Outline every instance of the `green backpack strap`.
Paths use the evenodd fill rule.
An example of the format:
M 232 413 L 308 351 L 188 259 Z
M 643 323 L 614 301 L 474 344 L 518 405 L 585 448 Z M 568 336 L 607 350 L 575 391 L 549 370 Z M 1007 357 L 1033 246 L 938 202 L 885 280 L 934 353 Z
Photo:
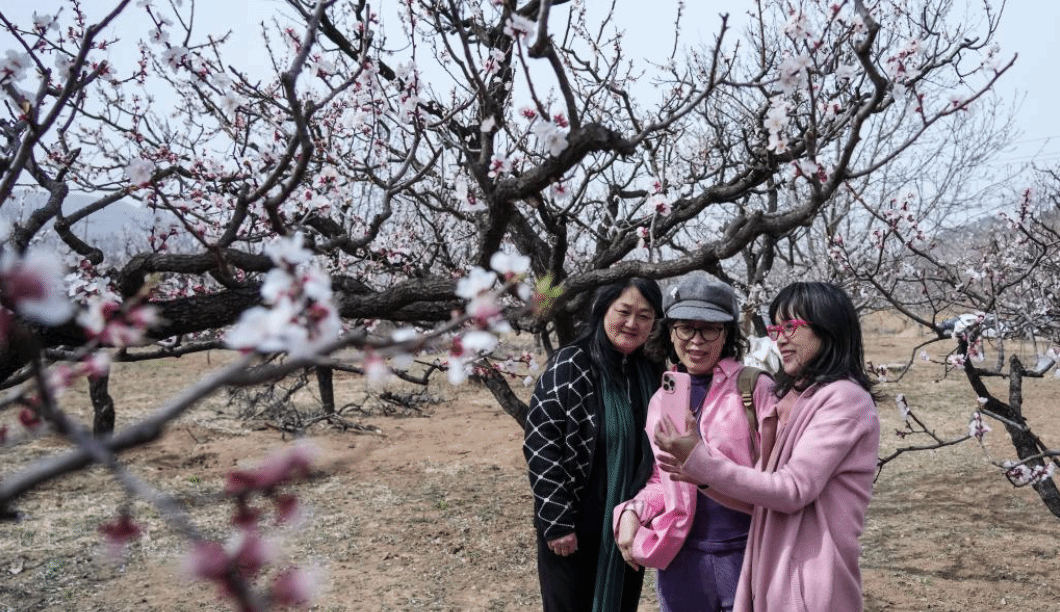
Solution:
M 752 458 L 756 465 L 759 458 L 759 450 L 756 441 L 758 430 L 758 424 L 753 394 L 759 375 L 767 374 L 766 370 L 750 366 L 744 366 L 738 374 L 737 385 L 742 401 L 750 432 L 749 445 Z

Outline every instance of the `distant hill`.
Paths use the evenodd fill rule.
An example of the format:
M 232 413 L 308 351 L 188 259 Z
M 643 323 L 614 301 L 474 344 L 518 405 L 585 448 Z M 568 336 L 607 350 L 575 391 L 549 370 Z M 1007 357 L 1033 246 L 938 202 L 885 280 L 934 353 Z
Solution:
M 146 237 L 152 226 L 169 226 L 171 215 L 131 204 L 125 201 L 118 201 L 76 223 L 72 228 L 75 234 L 84 241 L 102 249 L 109 259 L 122 259 L 131 247 L 138 249 L 146 247 Z M 47 201 L 47 193 L 26 190 L 16 193 L 0 207 L 0 217 L 12 223 L 23 222 Z M 98 199 L 86 194 L 70 193 L 63 205 L 64 215 L 70 215 Z M 42 244 L 48 244 L 57 238 L 50 232 L 41 232 Z

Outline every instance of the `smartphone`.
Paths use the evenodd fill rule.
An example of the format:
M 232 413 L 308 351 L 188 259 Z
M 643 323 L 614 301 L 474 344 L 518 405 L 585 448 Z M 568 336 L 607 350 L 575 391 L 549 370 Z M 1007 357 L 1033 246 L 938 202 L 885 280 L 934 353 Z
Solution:
M 674 371 L 665 371 L 662 376 L 661 389 L 664 395 L 664 401 L 660 402 L 661 418 L 669 418 L 676 427 L 678 432 L 682 434 L 686 431 L 686 417 L 689 413 L 691 385 L 691 379 L 687 373 Z

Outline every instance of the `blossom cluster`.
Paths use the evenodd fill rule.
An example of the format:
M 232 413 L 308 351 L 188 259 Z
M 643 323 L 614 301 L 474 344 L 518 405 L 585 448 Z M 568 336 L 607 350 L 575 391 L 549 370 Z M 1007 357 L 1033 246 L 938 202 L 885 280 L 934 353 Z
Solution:
M 989 425 L 984 422 L 983 415 L 979 410 L 972 413 L 969 422 L 969 428 L 968 430 L 969 436 L 974 437 L 981 442 L 986 434 L 991 431 Z
M 303 247 L 303 234 L 297 233 L 290 237 L 279 237 L 264 249 L 275 265 L 267 274 L 260 290 L 264 305 L 252 307 L 242 313 L 239 320 L 225 335 L 225 342 L 229 347 L 246 351 L 285 352 L 294 357 L 304 357 L 314 355 L 327 344 L 337 340 L 342 328 L 337 309 L 333 303 L 330 275 L 313 261 L 313 252 Z
M 1016 486 L 1020 486 L 1033 485 L 1052 478 L 1056 470 L 1055 463 L 1048 462 L 1038 465 L 1029 465 L 1025 463 L 1017 463 L 1010 461 L 1005 461 L 1002 467 L 1005 469 L 1005 475 L 1012 484 Z
M 470 371 L 472 362 L 495 349 L 499 341 L 495 334 L 510 331 L 510 327 L 502 314 L 501 297 L 506 289 L 499 291 L 495 288 L 498 280 L 513 288 L 516 295 L 525 302 L 531 302 L 534 297 L 533 291 L 523 281 L 529 273 L 530 261 L 528 257 L 498 252 L 491 257 L 491 270 L 485 270 L 479 267 L 472 268 L 467 276 L 458 281 L 456 291 L 458 296 L 468 301 L 463 310 L 472 328 L 456 336 L 452 341 L 449 353 L 448 376 L 450 383 L 459 384 L 465 381 Z
M 63 273 L 62 263 L 55 254 L 43 251 L 34 251 L 22 256 L 9 249 L 3 249 L 0 253 L 0 341 L 6 338 L 13 322 L 12 317 L 14 313 L 27 319 L 44 325 L 55 326 L 65 323 L 74 315 L 74 306 L 67 297 L 62 281 Z M 7 231 L 0 227 L 0 234 L 6 236 Z
M 265 512 L 254 501 L 257 495 L 272 501 L 274 522 L 279 526 L 298 527 L 305 516 L 296 495 L 282 492 L 282 486 L 303 480 L 309 475 L 315 452 L 312 446 L 300 444 L 273 454 L 257 468 L 229 472 L 224 492 L 236 504 L 232 522 L 235 529 L 234 536 L 226 543 L 203 539 L 195 542 L 183 561 L 184 570 L 193 578 L 217 584 L 221 596 L 239 601 L 243 610 L 263 610 L 275 607 L 307 606 L 315 597 L 320 583 L 319 571 L 285 561 L 279 542 L 264 535 L 262 522 Z M 246 587 L 264 578 L 269 580 L 263 597 L 255 597 Z M 270 576 L 265 576 L 269 568 L 275 569 Z

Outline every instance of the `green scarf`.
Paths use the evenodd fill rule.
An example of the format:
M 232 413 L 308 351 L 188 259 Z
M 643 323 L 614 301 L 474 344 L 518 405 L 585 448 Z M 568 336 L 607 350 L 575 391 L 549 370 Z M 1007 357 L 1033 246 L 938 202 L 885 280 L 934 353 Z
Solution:
M 633 409 L 628 396 L 620 389 L 605 383 L 602 390 L 606 449 L 607 471 L 606 508 L 611 509 L 632 496 L 632 482 L 636 469 L 635 461 L 641 437 L 637 429 Z M 611 512 L 605 512 L 598 561 L 593 606 L 593 612 L 613 612 L 619 610 L 625 573 L 626 564 L 614 540 Z M 638 360 L 637 369 L 641 406 L 646 408 L 657 381 L 649 365 Z

